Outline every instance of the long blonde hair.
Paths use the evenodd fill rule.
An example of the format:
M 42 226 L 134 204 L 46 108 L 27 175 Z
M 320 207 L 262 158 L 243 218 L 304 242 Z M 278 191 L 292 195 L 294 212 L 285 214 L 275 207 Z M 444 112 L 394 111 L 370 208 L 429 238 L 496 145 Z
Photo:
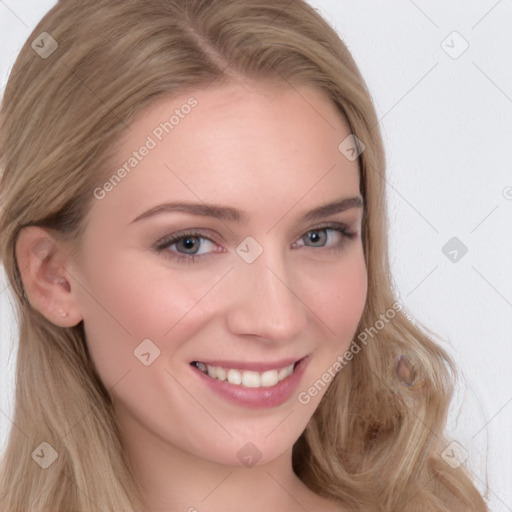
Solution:
M 125 459 L 108 390 L 103 385 L 89 357 L 82 323 L 69 329 L 53 324 L 27 302 L 15 255 L 16 238 L 23 226 L 42 225 L 78 246 L 95 187 L 102 182 L 115 145 L 132 120 L 157 98 L 241 77 L 278 80 L 291 85 L 311 84 L 328 94 L 365 148 L 360 157 L 361 192 L 365 202 L 363 242 L 368 272 L 368 298 L 358 329 L 359 333 L 372 326 L 397 302 L 390 276 L 388 258 L 384 152 L 376 114 L 363 79 L 347 48 L 333 29 L 306 2 L 283 0 L 61 0 L 40 22 L 20 52 L 6 87 L 0 116 L 1 209 L 0 213 L 1 257 L 15 301 L 19 332 L 13 424 L 1 466 L 0 505 L 1 512 L 83 511 L 90 510 L 133 512 L 143 510 L 142 500 Z M 338 372 L 293 451 L 293 469 L 310 489 L 356 510 L 411 511 L 483 511 L 488 509 L 463 465 L 453 469 L 440 455 L 449 443 L 443 434 L 456 374 L 454 362 L 424 328 L 409 321 L 398 307 L 395 317 L 379 330 L 350 362 Z M 44 471 L 30 457 L 41 442 L 48 442 L 60 456 Z M 38 55 L 30 44 L 46 31 L 44 47 L 52 54 Z

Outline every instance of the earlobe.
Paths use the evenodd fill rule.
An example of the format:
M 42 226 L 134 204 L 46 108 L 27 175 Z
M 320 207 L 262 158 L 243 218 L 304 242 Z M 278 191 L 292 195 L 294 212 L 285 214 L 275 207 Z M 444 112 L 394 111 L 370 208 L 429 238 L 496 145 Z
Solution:
M 27 299 L 30 304 L 54 324 L 64 327 L 71 327 L 79 323 L 83 318 L 75 295 L 69 281 L 69 271 L 67 267 L 69 255 L 64 242 L 58 240 L 47 230 L 38 226 L 27 226 L 21 230 L 16 243 L 16 257 Z

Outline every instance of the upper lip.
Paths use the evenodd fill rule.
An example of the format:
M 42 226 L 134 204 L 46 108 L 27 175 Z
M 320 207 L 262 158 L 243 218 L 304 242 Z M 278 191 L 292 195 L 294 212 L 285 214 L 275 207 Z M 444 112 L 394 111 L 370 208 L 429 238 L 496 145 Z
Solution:
M 261 372 L 269 370 L 274 370 L 284 368 L 299 361 L 306 356 L 300 357 L 283 359 L 278 361 L 270 362 L 239 361 L 229 360 L 213 360 L 197 359 L 193 361 L 201 362 L 211 366 L 227 368 Z

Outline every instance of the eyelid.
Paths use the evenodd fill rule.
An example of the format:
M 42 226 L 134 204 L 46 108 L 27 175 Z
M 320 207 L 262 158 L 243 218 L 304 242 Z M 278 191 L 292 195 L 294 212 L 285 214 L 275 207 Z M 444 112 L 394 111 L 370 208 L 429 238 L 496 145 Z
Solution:
M 300 237 L 307 233 L 311 231 L 325 229 L 342 229 L 348 232 L 355 231 L 355 225 L 359 226 L 359 222 L 353 222 L 331 221 L 325 221 L 323 222 L 318 222 L 311 227 L 307 228 L 306 230 L 301 232 L 303 234 L 299 234 L 299 238 Z

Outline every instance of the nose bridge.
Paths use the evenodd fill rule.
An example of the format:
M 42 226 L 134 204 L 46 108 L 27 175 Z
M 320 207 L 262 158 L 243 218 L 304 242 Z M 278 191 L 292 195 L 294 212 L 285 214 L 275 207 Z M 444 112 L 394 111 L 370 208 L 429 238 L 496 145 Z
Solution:
M 298 283 L 293 282 L 292 272 L 287 268 L 282 251 L 265 249 L 256 260 L 251 263 L 240 261 L 234 277 L 237 281 L 238 292 L 232 303 L 228 318 L 231 329 L 238 334 L 252 334 L 271 339 L 280 340 L 289 339 L 297 334 L 307 326 L 307 309 L 294 289 L 298 287 Z

